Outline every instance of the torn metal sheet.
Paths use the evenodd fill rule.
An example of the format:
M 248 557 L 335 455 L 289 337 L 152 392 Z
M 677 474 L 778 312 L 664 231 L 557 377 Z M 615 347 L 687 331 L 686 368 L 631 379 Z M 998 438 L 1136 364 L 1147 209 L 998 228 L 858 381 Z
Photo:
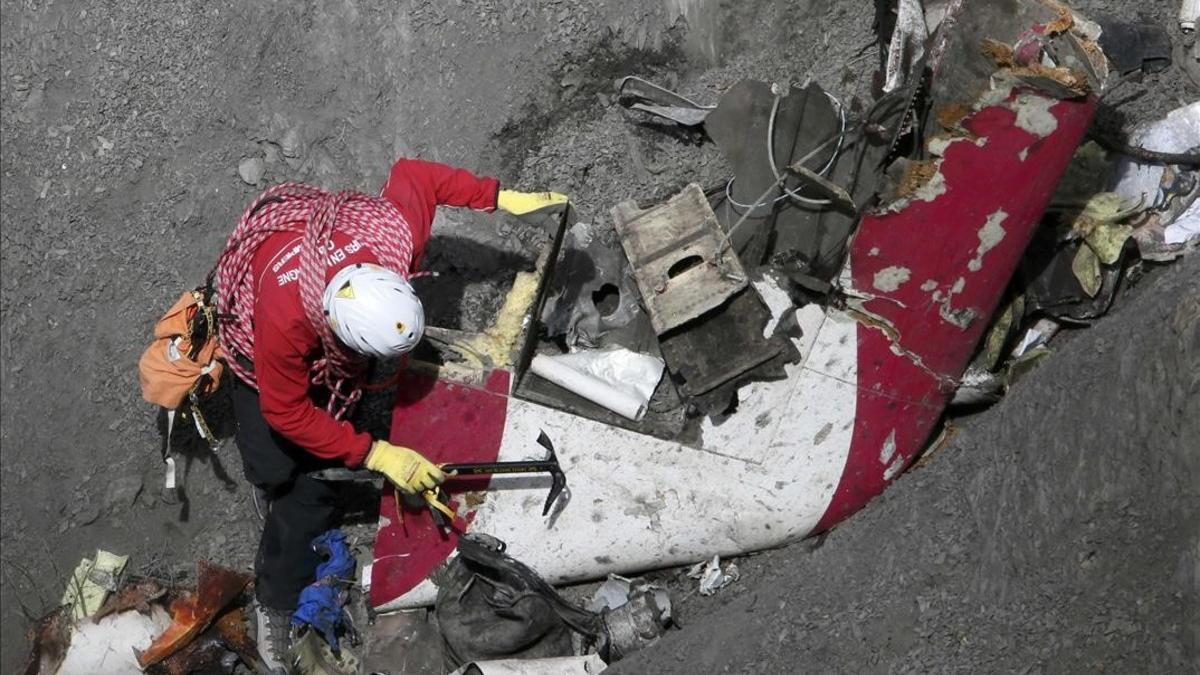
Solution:
M 784 91 L 763 82 L 744 80 L 723 94 L 717 108 L 708 118 L 704 127 L 733 168 L 734 176 L 727 184 L 723 196 L 714 199 L 713 206 L 726 231 L 730 233 L 731 243 L 745 264 L 752 266 L 762 263 L 772 237 L 786 237 L 781 246 L 796 249 L 809 260 L 838 259 L 850 226 L 849 218 L 838 219 L 838 227 L 820 227 L 818 220 L 826 210 L 827 200 L 794 178 L 779 180 L 788 166 L 803 159 L 804 167 L 823 177 L 835 168 L 846 140 L 843 120 L 829 95 L 814 83 Z M 801 198 L 797 200 L 784 193 L 784 188 Z
M 1028 35 L 1059 36 L 1075 30 L 1074 17 L 1062 4 L 1032 1 L 1011 3 L 963 3 L 962 13 L 971 15 L 940 37 L 930 90 L 933 111 L 961 110 L 961 114 L 936 117 L 945 128 L 950 121 L 951 135 L 927 138 L 924 145 L 934 159 L 901 202 L 885 202 L 863 218 L 850 246 L 848 289 L 860 294 L 859 356 L 874 366 L 859 370 L 860 391 L 913 386 L 925 390 L 921 400 L 940 409 L 952 394 L 1009 282 L 1095 112 L 1099 91 L 1067 99 L 1029 88 L 1013 78 L 989 76 L 1002 67 L 979 48 L 986 38 L 1025 50 Z M 881 488 L 902 471 L 913 455 L 898 435 L 893 443 L 894 424 L 857 424 L 845 471 L 857 481 L 840 486 L 820 526 L 829 526 L 854 511 L 861 494 Z M 859 397 L 858 416 L 883 420 L 889 413 L 883 400 L 864 395 Z M 874 286 L 877 273 L 896 267 L 894 274 L 884 274 L 886 290 Z M 1046 50 L 1036 39 L 1027 46 L 1033 52 Z M 864 472 L 886 463 L 883 475 Z
M 561 257 L 554 267 L 547 292 L 547 299 L 540 317 L 548 337 L 564 336 L 567 348 L 596 348 L 608 345 L 619 345 L 637 351 L 645 351 L 655 339 L 653 329 L 639 303 L 639 295 L 626 258 L 611 232 L 603 232 L 599 225 L 577 222 L 567 232 L 563 241 Z
M 899 0 L 895 26 L 888 48 L 883 92 L 892 92 L 904 86 L 914 68 L 923 58 L 925 51 L 925 44 L 929 36 L 924 9 L 920 0 Z
M 711 596 L 721 589 L 739 580 L 740 574 L 737 564 L 733 562 L 728 562 L 723 569 L 719 555 L 714 555 L 711 560 L 698 563 L 689 569 L 687 577 L 698 580 L 699 593 L 703 596 Z
M 655 331 L 660 335 L 684 324 L 717 307 L 748 284 L 748 278 L 736 254 L 724 244 L 725 238 L 700 186 L 693 183 L 664 204 L 642 210 L 629 200 L 613 207 L 612 216 Z
M 639 110 L 665 118 L 685 126 L 698 126 L 704 123 L 708 115 L 715 107 L 703 105 L 669 90 L 635 76 L 627 76 L 617 81 L 616 86 L 618 102 L 625 107 Z
M 681 393 L 690 397 L 697 397 L 772 359 L 786 348 L 786 341 L 764 337 L 765 327 L 771 319 L 771 314 L 754 289 L 750 288 L 739 294 L 727 305 L 690 325 L 684 330 L 661 337 L 661 349 L 672 378 Z
M 640 306 L 640 296 L 626 257 L 613 229 L 595 224 L 577 223 L 566 233 L 561 255 L 548 280 L 547 299 L 540 315 L 545 337 L 569 349 L 599 349 L 619 347 L 661 359 L 657 336 L 647 314 Z M 668 378 L 663 378 L 647 405 L 647 413 L 638 421 L 632 421 L 542 379 L 522 373 L 517 380 L 516 396 L 603 422 L 666 438 L 676 437 L 685 424 L 684 412 L 676 389 Z

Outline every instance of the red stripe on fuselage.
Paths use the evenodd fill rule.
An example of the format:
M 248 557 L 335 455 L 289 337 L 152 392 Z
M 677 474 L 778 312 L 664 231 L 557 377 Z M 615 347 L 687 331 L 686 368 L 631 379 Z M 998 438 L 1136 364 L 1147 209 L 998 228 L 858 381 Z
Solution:
M 1015 112 L 1007 107 L 987 107 L 963 122 L 975 138 L 985 139 L 981 147 L 971 140 L 955 142 L 946 148 L 940 171 L 946 191 L 931 201 L 915 201 L 896 213 L 869 213 L 862 219 L 850 249 L 850 266 L 854 288 L 876 297 L 863 306 L 892 327 L 903 355 L 895 353 L 892 343 L 877 327 L 858 326 L 858 395 L 854 434 L 845 470 L 832 501 L 815 531 L 825 530 L 857 511 L 886 487 L 889 462 L 880 461 L 888 438 L 894 432 L 895 452 L 905 466 L 928 441 L 957 382 L 964 371 L 1095 111 L 1096 98 L 1054 102 L 1050 110 L 1058 126 L 1043 138 L 1017 126 Z M 1000 210 L 1004 235 L 999 241 L 981 247 L 981 228 Z M 877 288 L 876 279 L 885 279 L 884 288 L 891 288 L 899 278 L 907 278 L 891 291 Z
M 399 383 L 391 424 L 390 442 L 415 449 L 436 463 L 493 462 L 498 458 L 505 427 L 510 379 L 509 371 L 497 370 L 489 373 L 483 386 L 475 386 L 436 378 L 427 374 L 404 373 Z M 376 534 L 370 593 L 372 606 L 380 606 L 412 590 L 432 572 L 454 551 L 457 541 L 456 532 L 444 533 L 436 526 L 428 509 L 422 506 L 404 506 L 402 518 L 398 517 L 394 497 L 389 489 L 381 500 L 381 523 L 388 522 Z M 466 491 L 486 489 L 488 481 L 484 479 L 451 479 L 443 486 L 452 499 Z M 467 518 L 456 521 L 456 529 L 463 532 L 472 517 L 468 514 Z

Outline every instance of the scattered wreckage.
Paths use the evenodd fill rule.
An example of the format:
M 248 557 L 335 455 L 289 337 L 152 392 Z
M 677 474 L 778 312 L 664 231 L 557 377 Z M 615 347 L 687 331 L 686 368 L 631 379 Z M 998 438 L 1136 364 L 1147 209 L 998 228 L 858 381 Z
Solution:
M 724 153 L 736 176 L 715 186 L 689 185 L 661 204 L 616 203 L 609 223 L 560 223 L 532 272 L 520 272 L 491 327 L 478 335 L 430 327 L 424 352 L 400 376 L 389 439 L 457 469 L 433 506 L 385 490 L 369 564 L 355 573 L 334 536 L 304 615 L 294 663 L 301 672 L 350 672 L 387 666 L 391 672 L 591 673 L 658 638 L 671 622 L 670 600 L 660 588 L 622 575 L 686 565 L 707 595 L 738 579 L 737 567 L 720 559 L 777 546 L 829 529 L 861 508 L 913 463 L 939 431 L 948 405 L 993 401 L 1063 325 L 1082 324 L 1106 312 L 1132 257 L 1165 262 L 1200 246 L 1200 102 L 1135 129 L 1116 160 L 1085 136 L 1106 85 L 1131 68 L 1159 68 L 1163 51 L 1153 35 L 1140 35 L 1136 57 L 1109 44 L 1129 30 L 1088 20 L 1053 0 L 986 2 L 899 0 L 881 78 L 884 95 L 868 107 L 844 103 L 815 84 L 786 88 L 749 80 L 737 84 L 709 106 L 631 76 L 616 83 L 622 106 L 704 132 Z M 106 672 L 181 672 L 236 661 L 261 669 L 238 602 L 249 577 L 202 563 L 195 591 L 173 590 L 146 578 L 117 585 L 125 561 L 99 555 L 83 564 L 63 607 L 37 625 L 27 673 L 93 672 L 98 648 L 118 654 Z M 337 646 L 340 632 L 358 638 L 341 611 L 356 575 L 374 613 L 361 660 Z M 605 579 L 588 608 L 564 600 L 551 586 Z M 326 480 L 378 479 L 336 469 Z
M 370 603 L 380 612 L 429 605 L 438 594 L 431 574 L 451 556 L 462 532 L 484 532 L 507 542 L 508 552 L 557 585 L 674 566 L 773 547 L 828 529 L 859 509 L 904 471 L 941 427 L 942 416 L 986 337 L 1011 347 L 1012 336 L 994 337 L 996 310 L 1018 331 L 1009 287 L 1054 200 L 1059 181 L 1072 165 L 1111 73 L 1100 26 L 1053 1 L 935 4 L 941 27 L 932 31 L 919 3 L 902 1 L 887 82 L 892 91 L 865 110 L 853 110 L 814 84 L 785 90 L 761 82 L 741 82 L 712 105 L 703 105 L 634 77 L 618 82 L 618 100 L 633 110 L 703 130 L 725 154 L 737 177 L 717 187 L 691 185 L 664 203 L 643 207 L 627 201 L 612 208 L 612 230 L 595 223 L 564 223 L 532 272 L 520 275 L 494 328 L 484 334 L 444 336 L 436 365 L 410 367 L 397 393 L 391 441 L 422 448 L 440 462 L 517 461 L 539 456 L 538 436 L 552 440 L 570 488 L 544 518 L 534 476 L 452 479 L 446 486 L 456 516 L 451 527 L 440 526 L 428 512 L 384 495 L 370 576 Z M 1096 262 L 1102 278 L 1126 249 L 1095 226 L 1077 226 L 1050 250 L 1100 247 Z M 557 359 L 571 373 L 554 375 L 530 364 Z M 1106 290 L 1072 276 L 1088 300 Z M 653 363 L 629 366 L 629 353 L 662 365 L 662 379 Z M 1175 234 L 1180 249 L 1195 245 L 1194 238 Z

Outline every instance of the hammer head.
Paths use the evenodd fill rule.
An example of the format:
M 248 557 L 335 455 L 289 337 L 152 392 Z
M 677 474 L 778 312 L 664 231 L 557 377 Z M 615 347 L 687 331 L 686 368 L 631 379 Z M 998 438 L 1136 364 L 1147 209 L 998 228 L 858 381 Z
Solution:
M 537 442 L 548 450 L 548 455 L 545 461 L 551 464 L 550 474 L 552 479 L 552 484 L 545 502 L 542 515 L 545 516 L 549 514 L 551 508 L 566 487 L 566 479 L 559 463 L 552 443 L 545 432 L 541 429 Z

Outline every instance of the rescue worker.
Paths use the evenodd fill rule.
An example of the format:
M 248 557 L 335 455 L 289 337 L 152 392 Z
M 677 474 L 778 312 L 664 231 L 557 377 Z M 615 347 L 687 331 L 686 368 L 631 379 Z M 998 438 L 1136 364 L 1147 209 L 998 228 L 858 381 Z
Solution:
M 301 590 L 311 582 L 320 557 L 311 549 L 313 539 L 335 525 L 337 507 L 332 486 L 309 475 L 312 471 L 339 465 L 378 471 L 405 493 L 418 495 L 443 481 L 443 472 L 416 449 L 402 447 L 357 430 L 342 417 L 359 396 L 358 382 L 368 358 L 393 359 L 408 353 L 421 340 L 425 324 L 423 306 L 407 279 L 418 270 L 437 206 L 464 207 L 487 212 L 498 209 L 519 217 L 567 208 L 564 194 L 502 191 L 497 180 L 433 162 L 403 158 L 395 163 L 379 198 L 351 192 L 333 194 L 295 183 L 271 188 L 250 206 L 227 244 L 217 268 L 218 309 L 227 318 L 220 331 L 221 346 L 233 374 L 232 397 L 245 476 L 267 499 L 265 522 L 255 562 L 258 638 L 267 665 L 278 670 L 287 651 L 291 617 Z

